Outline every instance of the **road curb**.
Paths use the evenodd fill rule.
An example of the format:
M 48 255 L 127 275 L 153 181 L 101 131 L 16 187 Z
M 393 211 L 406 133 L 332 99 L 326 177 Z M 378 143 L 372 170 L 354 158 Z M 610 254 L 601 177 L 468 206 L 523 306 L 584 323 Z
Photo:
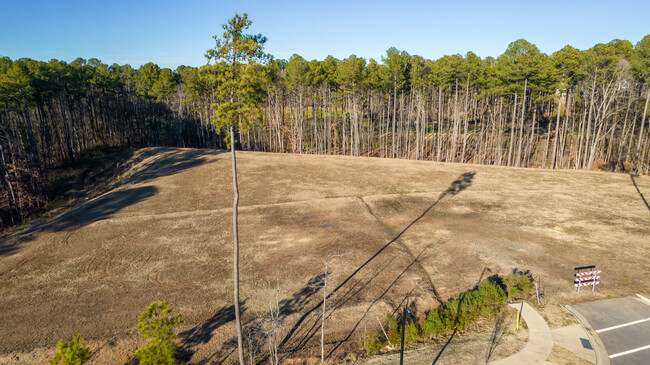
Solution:
M 585 330 L 591 342 L 594 346 L 594 350 L 596 357 L 596 365 L 610 365 L 610 361 L 609 356 L 605 349 L 605 347 L 601 340 L 596 333 L 584 316 L 576 310 L 570 306 L 566 305 L 561 305 L 562 307 L 575 317 Z
M 638 293 L 635 293 L 640 299 L 644 304 L 650 305 L 650 299 L 647 298 L 643 296 Z

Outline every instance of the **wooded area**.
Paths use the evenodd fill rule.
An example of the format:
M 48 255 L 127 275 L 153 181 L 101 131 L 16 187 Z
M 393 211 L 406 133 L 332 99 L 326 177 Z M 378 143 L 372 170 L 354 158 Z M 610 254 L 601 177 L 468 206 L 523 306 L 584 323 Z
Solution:
M 380 62 L 351 56 L 343 60 L 332 58 L 308 61 L 296 54 L 288 60 L 272 60 L 263 65 L 238 65 L 252 97 L 236 101 L 249 109 L 252 121 L 234 132 L 240 136 L 235 146 L 244 150 L 382 157 L 540 168 L 587 169 L 648 173 L 650 169 L 650 134 L 646 125 L 650 94 L 650 34 L 635 45 L 625 39 L 602 43 L 583 51 L 567 46 L 549 56 L 524 39 L 512 42 L 501 56 L 482 59 L 474 54 L 445 56 L 433 61 L 391 47 Z M 181 66 L 174 70 L 148 63 L 136 70 L 128 65 L 106 65 L 95 59 L 78 59 L 70 63 L 56 60 L 47 62 L 0 57 L 0 225 L 16 224 L 48 202 L 48 170 L 79 158 L 84 150 L 99 146 L 166 146 L 212 148 L 228 148 L 228 133 L 214 126 L 212 106 L 226 96 L 220 90 L 235 70 L 222 63 L 197 68 Z

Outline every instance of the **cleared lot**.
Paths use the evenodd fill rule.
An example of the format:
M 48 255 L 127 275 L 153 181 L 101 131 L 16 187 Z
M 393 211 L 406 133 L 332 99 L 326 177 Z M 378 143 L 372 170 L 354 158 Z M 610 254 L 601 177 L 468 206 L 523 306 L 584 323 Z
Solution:
M 349 346 L 356 347 L 365 328 L 376 328 L 376 318 L 395 309 L 409 292 L 420 313 L 476 285 L 480 278 L 522 270 L 541 277 L 546 307 L 541 310 L 552 328 L 566 326 L 568 314 L 554 304 L 628 295 L 632 291 L 650 293 L 650 269 L 647 265 L 647 239 L 650 235 L 650 214 L 628 175 L 579 171 L 549 171 L 383 159 L 273 154 L 239 152 L 238 157 L 241 199 L 242 289 L 245 322 L 252 323 L 265 314 L 278 277 L 285 332 L 283 350 L 306 348 L 305 357 L 320 350 L 312 345 L 318 328 L 319 278 L 323 271 L 323 257 L 333 253 L 348 253 L 332 266 L 332 290 L 337 290 L 327 336 L 333 357 Z M 136 328 L 138 314 L 153 300 L 167 300 L 186 320 L 182 339 L 191 362 L 228 358 L 232 350 L 232 259 L 230 155 L 211 151 L 153 148 L 136 152 L 113 189 L 58 217 L 35 223 L 23 231 L 4 235 L 0 241 L 0 354 L 27 353 L 39 347 L 46 354 L 58 340 L 79 333 L 100 349 L 98 357 L 107 362 L 121 362 L 138 344 Z M 597 291 L 575 294 L 572 283 L 573 267 L 594 263 L 606 273 Z M 641 192 L 650 193 L 650 178 L 641 176 L 635 180 Z

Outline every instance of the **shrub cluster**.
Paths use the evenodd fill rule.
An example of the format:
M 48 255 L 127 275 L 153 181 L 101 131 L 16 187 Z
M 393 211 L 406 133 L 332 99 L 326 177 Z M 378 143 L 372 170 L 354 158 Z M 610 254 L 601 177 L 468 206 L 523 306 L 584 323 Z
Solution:
M 178 347 L 174 341 L 175 337 L 175 329 L 183 324 L 179 313 L 173 315 L 172 311 L 167 302 L 158 303 L 154 302 L 140 315 L 138 326 L 139 331 L 147 343 L 143 348 L 137 350 L 135 354 L 138 359 L 140 365 L 148 365 L 179 364 L 180 362 L 176 360 L 176 353 Z M 88 361 L 92 354 L 89 348 L 83 346 L 84 341 L 80 335 L 76 335 L 69 344 L 61 339 L 57 346 L 57 351 L 54 357 L 47 362 L 51 365 L 80 365 Z
M 533 286 L 531 277 L 523 273 L 512 273 L 508 275 L 503 281 L 507 288 L 509 298 L 517 298 L 525 296 L 532 290 Z
M 463 330 L 470 322 L 482 317 L 492 317 L 497 315 L 501 310 L 505 301 L 508 297 L 521 296 L 530 292 L 532 285 L 531 280 L 527 275 L 510 274 L 504 280 L 508 293 L 499 285 L 492 281 L 483 281 L 474 289 L 464 292 L 457 298 L 448 301 L 443 307 L 431 310 L 420 324 L 413 322 L 406 324 L 404 331 L 406 345 L 420 339 L 428 339 L 452 332 L 454 329 Z M 375 353 L 389 344 L 396 346 L 400 344 L 402 329 L 397 318 L 390 314 L 387 317 L 386 331 L 388 338 L 380 331 L 371 331 L 364 336 L 362 344 L 367 354 Z

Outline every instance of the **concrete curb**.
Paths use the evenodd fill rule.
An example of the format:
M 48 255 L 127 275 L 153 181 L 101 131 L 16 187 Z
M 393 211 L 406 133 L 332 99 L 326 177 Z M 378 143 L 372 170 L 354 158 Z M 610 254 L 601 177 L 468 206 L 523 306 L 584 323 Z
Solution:
M 640 299 L 645 304 L 650 305 L 650 299 L 647 298 L 638 293 L 635 293 Z
M 578 320 L 585 330 L 594 348 L 594 351 L 596 355 L 596 365 L 610 365 L 610 361 L 609 356 L 605 349 L 605 347 L 601 340 L 583 315 L 573 308 L 567 305 L 562 305 L 562 307 L 575 317 Z

